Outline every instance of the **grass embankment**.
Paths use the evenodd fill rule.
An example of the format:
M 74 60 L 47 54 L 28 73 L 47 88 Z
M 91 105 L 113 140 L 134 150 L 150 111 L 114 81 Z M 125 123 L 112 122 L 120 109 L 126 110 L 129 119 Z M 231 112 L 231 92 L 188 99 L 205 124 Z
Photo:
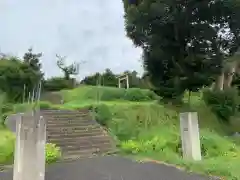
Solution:
M 201 144 L 203 160 L 200 162 L 187 161 L 182 159 L 181 154 L 181 145 L 179 129 L 179 113 L 185 109 L 183 106 L 179 107 L 157 103 L 158 98 L 154 95 L 149 96 L 152 98 L 143 98 L 140 96 L 148 91 L 141 92 L 135 89 L 134 91 L 138 93 L 135 98 L 133 91 L 127 99 L 125 94 L 130 93 L 125 90 L 114 88 L 99 88 L 100 94 L 96 87 L 84 87 L 62 92 L 65 102 L 64 107 L 73 108 L 95 105 L 98 111 L 97 117 L 100 122 L 108 127 L 110 134 L 114 135 L 123 154 L 133 156 L 139 158 L 150 158 L 184 167 L 188 170 L 208 174 L 223 176 L 229 179 L 240 179 L 240 174 L 239 170 L 240 162 L 240 144 L 225 136 L 234 131 L 240 131 L 236 118 L 232 120 L 232 125 L 228 125 L 221 123 L 203 102 L 200 93 L 193 93 L 191 99 L 190 108 L 198 112 L 201 140 Z M 99 103 L 95 103 L 97 98 Z M 188 99 L 186 96 L 185 101 Z

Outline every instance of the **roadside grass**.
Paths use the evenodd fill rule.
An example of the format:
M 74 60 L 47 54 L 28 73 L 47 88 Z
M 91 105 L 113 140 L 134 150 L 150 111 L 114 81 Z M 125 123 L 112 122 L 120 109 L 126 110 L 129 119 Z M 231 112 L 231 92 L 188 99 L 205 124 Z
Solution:
M 12 163 L 13 159 L 14 151 L 15 141 L 15 137 L 13 133 L 12 133 L 8 130 L 1 126 L 0 129 L 0 165 L 3 164 L 8 164 Z
M 201 144 L 203 160 L 199 162 L 188 161 L 182 159 L 181 143 L 179 129 L 179 119 L 178 114 L 179 112 L 161 105 L 145 105 L 127 106 L 120 106 L 122 105 L 111 106 L 110 109 L 113 115 L 112 120 L 108 122 L 108 127 L 112 134 L 119 138 L 119 146 L 123 154 L 143 159 L 148 158 L 180 166 L 187 170 L 206 174 L 220 176 L 229 179 L 240 179 L 240 174 L 239 170 L 240 162 L 240 147 L 232 138 L 226 137 L 225 131 L 231 129 L 223 124 L 219 123 L 215 116 L 211 115 L 207 108 L 203 106 L 199 112 L 200 133 L 201 139 Z

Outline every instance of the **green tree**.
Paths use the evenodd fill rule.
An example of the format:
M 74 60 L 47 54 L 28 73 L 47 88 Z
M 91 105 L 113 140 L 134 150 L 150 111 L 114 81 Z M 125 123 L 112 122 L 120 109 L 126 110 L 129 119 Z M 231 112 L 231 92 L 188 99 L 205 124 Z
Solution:
M 43 87 L 44 91 L 59 91 L 65 89 L 69 89 L 73 88 L 72 83 L 65 79 L 66 78 L 60 77 L 52 77 L 52 78 L 44 80 Z
M 100 73 L 95 73 L 95 74 L 87 76 L 81 81 L 81 84 L 92 85 L 93 86 L 97 85 L 97 80 L 100 75 Z
M 92 85 L 94 86 L 100 84 L 103 86 L 107 86 L 116 87 L 118 82 L 117 76 L 109 69 L 106 69 L 105 72 L 101 73 L 98 72 L 92 75 L 88 76 L 87 76 L 83 79 L 81 83 L 83 83 L 87 85 Z
M 124 0 L 125 17 L 127 36 L 132 39 L 135 45 L 141 47 L 143 51 L 144 67 L 148 73 L 152 85 L 156 87 L 156 92 L 165 98 L 173 99 L 182 95 L 185 90 L 195 91 L 205 85 L 210 85 L 216 77 L 220 75 L 222 71 L 224 56 L 224 52 L 228 51 L 228 55 L 234 54 L 239 45 L 240 19 L 240 8 L 238 0 L 219 0 L 207 1 L 189 0 L 185 1 L 173 0 Z M 222 32 L 227 29 L 229 31 Z
M 80 72 L 78 72 L 79 64 L 74 63 L 69 65 L 66 65 L 66 61 L 65 63 L 66 57 L 61 57 L 60 55 L 56 55 L 57 59 L 58 58 L 57 62 L 57 66 L 63 71 L 65 79 L 68 80 L 70 80 L 70 76 L 72 75 L 76 75 Z
M 117 77 L 110 69 L 106 69 L 104 73 L 102 73 L 101 78 L 102 84 L 105 86 L 117 87 L 118 81 Z
M 32 91 L 33 88 L 37 81 L 39 76 L 38 76 L 37 72 L 33 70 L 30 66 L 19 59 L 15 57 L 10 57 L 6 56 L 1 58 L 0 59 L 0 90 L 6 93 L 7 96 L 9 101 L 17 102 L 21 101 L 23 97 L 24 85 L 26 86 L 28 91 Z
M 43 74 L 41 70 L 42 66 L 40 62 L 40 58 L 42 57 L 42 53 L 33 53 L 33 49 L 31 47 L 30 49 L 29 47 L 28 52 L 25 53 L 23 57 L 24 63 L 28 64 L 32 70 L 34 70 L 38 75 L 39 73 L 38 77 L 42 79 L 44 74 Z

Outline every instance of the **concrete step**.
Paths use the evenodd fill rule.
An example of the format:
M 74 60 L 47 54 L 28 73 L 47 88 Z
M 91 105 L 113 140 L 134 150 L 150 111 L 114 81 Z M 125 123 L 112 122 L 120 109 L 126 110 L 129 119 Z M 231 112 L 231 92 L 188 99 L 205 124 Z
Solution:
M 89 151 L 83 152 L 85 151 L 80 151 L 82 152 L 75 152 L 71 154 L 72 153 L 66 153 L 62 154 L 62 158 L 61 161 L 68 161 L 75 160 L 83 158 L 87 158 L 94 157 L 94 150 L 93 152 Z
M 56 110 L 54 111 L 41 111 L 41 114 L 46 115 L 77 115 L 75 114 L 80 115 L 84 115 L 92 113 L 89 111 L 75 111 L 61 110 Z
M 97 123 L 93 121 L 88 121 L 84 122 L 78 121 L 80 122 L 66 123 L 68 122 L 62 123 L 52 123 L 48 124 L 47 122 L 47 129 L 59 129 L 64 128 L 68 127 L 66 128 L 79 127 L 84 127 L 95 126 L 99 125 Z
M 46 109 L 41 109 L 41 112 L 79 112 L 84 111 L 82 112 L 87 111 L 91 110 L 87 108 L 79 109 L 61 109 L 53 108 L 51 109 L 47 108 L 49 109 L 44 108 Z
M 41 112 L 44 113 L 53 113 L 51 112 L 60 113 L 65 113 L 63 112 L 68 113 L 78 113 L 85 112 L 83 113 L 89 112 L 91 111 L 87 108 L 84 109 L 75 110 L 65 109 L 42 109 Z
M 61 147 L 62 152 L 68 152 L 78 150 L 86 150 L 94 148 L 97 149 L 101 150 L 104 149 L 108 148 L 112 148 L 112 144 L 108 143 L 104 143 L 106 144 L 94 144 L 90 145 L 84 144 L 63 144 Z
M 52 140 L 54 139 L 59 140 L 59 139 L 68 140 L 79 138 L 90 138 L 94 136 L 103 136 L 105 135 L 101 132 L 96 132 L 94 133 L 90 132 L 86 132 L 70 133 L 61 133 L 57 134 L 48 132 L 47 135 L 47 139 Z
M 83 119 L 90 118 L 92 117 L 88 114 L 72 114 L 70 115 L 66 114 L 62 115 L 56 114 L 52 114 L 54 115 L 41 115 L 46 119 L 60 119 L 58 120 L 67 119 L 80 119 L 78 118 Z
M 75 155 L 78 156 L 83 156 L 97 154 L 105 153 L 114 150 L 110 147 L 104 147 L 100 148 L 96 148 L 82 149 L 69 150 L 66 152 L 67 151 L 62 151 L 62 153 L 63 157 Z
M 53 121 L 47 122 L 47 127 L 53 128 L 56 127 L 54 128 L 59 127 L 59 128 L 63 127 L 67 127 L 80 126 L 86 126 L 97 125 L 99 124 L 95 121 L 91 120 L 86 120 L 82 121 L 82 120 L 77 121 L 73 121 L 69 120 L 71 121 L 67 121 L 51 122 Z
M 53 129 L 47 130 L 47 134 L 53 135 L 56 134 L 61 135 L 76 134 L 81 135 L 96 134 L 100 134 L 104 133 L 101 131 L 103 130 L 99 128 L 91 129 L 64 129 L 57 128 Z
M 99 155 L 112 151 L 112 149 L 111 148 L 107 148 L 99 150 L 95 148 L 91 148 L 93 149 L 84 150 L 80 150 L 65 152 L 63 154 L 63 160 L 74 160 L 82 158 L 88 158 L 93 157 L 97 155 Z
M 79 126 L 68 126 L 60 127 L 52 125 L 53 126 L 47 126 L 47 131 L 52 132 L 57 132 L 62 131 L 60 132 L 73 131 L 85 131 L 85 132 L 87 131 L 102 130 L 99 125 L 95 125 Z
M 71 121 L 71 122 L 75 122 L 84 121 L 82 122 L 87 121 L 92 121 L 90 120 L 94 121 L 93 120 L 92 118 L 84 118 L 78 117 L 70 118 L 72 117 L 62 118 L 57 118 L 49 117 L 51 118 L 47 118 L 47 122 L 50 123 L 61 123 Z
M 110 145 L 113 143 L 108 139 L 99 140 L 91 141 L 91 139 L 87 140 L 78 138 L 79 139 L 74 139 L 66 141 L 55 140 L 51 140 L 51 142 L 60 146 L 60 147 L 67 146 L 78 146 L 85 147 L 92 146 L 96 147 L 94 146 Z
M 93 135 L 93 134 L 90 136 L 79 136 L 74 134 L 62 135 L 47 135 L 47 140 L 51 142 L 55 142 L 70 141 L 90 141 L 94 143 L 95 142 L 100 142 L 98 141 L 104 142 L 111 139 L 109 138 L 111 137 L 104 135 L 103 133 L 100 135 Z

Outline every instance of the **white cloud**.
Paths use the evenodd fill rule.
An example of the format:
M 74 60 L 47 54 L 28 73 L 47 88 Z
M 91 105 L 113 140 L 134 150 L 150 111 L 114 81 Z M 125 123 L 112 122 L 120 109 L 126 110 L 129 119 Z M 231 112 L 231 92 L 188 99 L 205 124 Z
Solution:
M 141 72 L 142 70 L 141 65 L 138 60 L 141 58 L 141 50 L 134 47 L 131 41 L 125 35 L 123 13 L 123 6 L 121 0 L 117 1 L 113 0 L 89 0 L 85 1 L 75 0 L 23 0 L 0 0 L 0 20 L 1 24 L 0 37 L 0 48 L 3 53 L 10 53 L 21 56 L 31 45 L 36 52 L 43 52 L 44 56 L 42 59 L 43 68 L 47 77 L 59 75 L 60 72 L 56 65 L 56 61 L 55 54 L 66 55 L 69 62 L 75 61 L 79 62 L 83 60 L 88 62 L 80 69 L 80 78 L 90 73 L 103 70 L 106 68 L 110 68 L 119 73 L 127 69 L 134 69 Z

